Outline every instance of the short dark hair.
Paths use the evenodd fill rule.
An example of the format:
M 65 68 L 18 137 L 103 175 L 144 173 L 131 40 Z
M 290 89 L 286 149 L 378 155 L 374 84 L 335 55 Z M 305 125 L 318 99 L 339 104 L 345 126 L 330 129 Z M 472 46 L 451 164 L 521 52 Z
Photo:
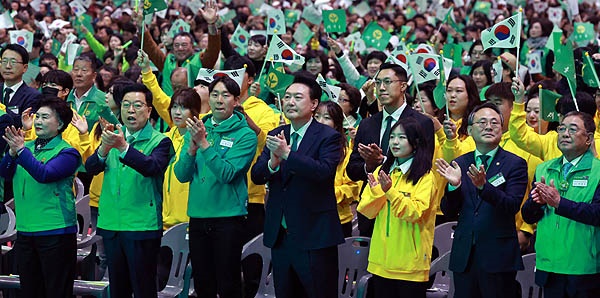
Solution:
M 73 112 L 71 108 L 67 102 L 57 97 L 43 97 L 40 101 L 39 107 L 47 107 L 57 113 L 58 119 L 62 122 L 62 126 L 58 130 L 59 134 L 63 132 L 67 127 L 70 123 L 73 117 Z
M 115 76 L 119 75 L 119 71 L 113 67 L 109 65 L 104 65 L 100 67 L 99 71 L 102 70 L 108 71 L 109 72 Z
M 259 44 L 263 46 L 267 44 L 267 40 L 266 36 L 259 34 L 258 35 L 254 35 L 249 38 L 249 42 L 252 41 Z
M 44 53 L 40 56 L 39 60 L 40 62 L 46 60 L 53 60 L 57 66 L 58 64 L 58 58 L 54 55 L 51 53 Z
M 569 112 L 576 111 L 578 106 L 580 112 L 584 112 L 593 117 L 594 117 L 597 109 L 594 97 L 588 93 L 582 91 L 578 91 L 575 95 L 577 102 L 577 107 L 574 102 L 573 97 L 569 94 L 565 95 L 558 100 L 555 106 L 555 109 L 559 114 L 564 115 L 568 114 Z
M 228 92 L 232 94 L 234 96 L 240 96 L 241 92 L 240 87 L 237 82 L 233 80 L 233 79 L 226 75 L 218 77 L 210 83 L 209 87 L 209 92 L 212 92 L 217 83 L 223 83 Z
M 393 70 L 397 77 L 401 80 L 405 82 L 409 81 L 408 80 L 407 73 L 405 69 L 401 66 L 395 64 L 389 63 L 383 63 L 380 67 L 380 71 L 385 69 L 389 69 Z
M 487 84 L 485 85 L 490 85 L 494 83 L 491 72 L 492 67 L 492 63 L 488 60 L 487 59 L 483 59 L 474 63 L 471 68 L 469 75 L 472 76 L 476 68 L 482 67 L 484 71 L 484 75 L 485 75 L 487 80 Z
M 488 99 L 493 96 L 498 97 L 504 100 L 509 100 L 511 103 L 515 101 L 514 95 L 511 88 L 511 83 L 505 82 L 499 82 L 501 83 L 496 83 L 491 85 L 486 91 L 485 94 L 485 98 Z
M 193 44 L 195 42 L 195 38 L 194 37 L 191 33 L 183 31 L 178 33 L 173 37 L 173 41 L 178 37 L 186 37 L 190 38 L 191 43 Z
M 495 104 L 488 102 L 482 104 L 475 107 L 469 115 L 468 118 L 468 125 L 473 125 L 474 121 L 475 113 L 480 110 L 488 108 L 494 110 L 499 116 L 502 124 L 504 123 L 504 119 L 502 114 L 498 107 Z
M 571 111 L 564 116 L 563 120 L 568 117 L 573 116 L 578 117 L 583 121 L 585 130 L 586 130 L 586 133 L 595 133 L 596 127 L 594 120 L 594 117 L 585 112 Z M 562 125 L 562 120 L 561 123 Z
M 73 90 L 73 80 L 70 74 L 62 70 L 51 70 L 46 73 L 42 78 L 42 83 L 53 83 L 62 87 L 66 89 Z
M 26 49 L 23 47 L 17 44 L 8 44 L 7 46 L 0 51 L 0 57 L 8 50 L 10 50 L 16 52 L 21 58 L 24 65 L 29 63 L 29 55 Z
M 144 93 L 146 104 L 148 107 L 152 107 L 152 99 L 153 99 L 151 91 L 144 85 L 139 83 L 132 83 L 134 84 L 129 84 L 124 86 L 123 91 L 123 98 L 127 93 L 136 92 Z
M 93 58 L 88 55 L 86 55 L 82 54 L 74 59 L 73 65 L 78 61 L 89 62 L 91 66 L 91 68 L 93 72 L 97 72 L 98 65 L 95 58 Z
M 348 96 L 350 104 L 352 107 L 352 109 L 350 113 L 353 117 L 357 118 L 357 112 L 361 102 L 361 95 L 359 90 L 355 87 L 347 83 L 339 83 L 337 86 L 341 88 L 344 92 L 345 91 Z
M 368 63 L 371 59 L 377 59 L 381 61 L 383 63 L 387 60 L 387 56 L 384 52 L 380 51 L 372 51 L 367 55 L 365 60 L 364 61 L 364 66 L 366 67 Z
M 109 90 L 112 86 L 113 92 L 112 90 L 113 98 L 114 102 L 119 106 L 120 106 L 124 95 L 124 88 L 128 85 L 133 83 L 135 82 L 123 76 L 118 75 L 120 76 L 114 76 L 106 86 L 106 90 Z
M 129 33 L 136 34 L 137 32 L 137 26 L 130 22 L 125 22 L 127 23 L 122 23 L 121 26 L 122 31 L 127 32 L 131 32 Z
M 171 101 L 169 105 L 169 111 L 172 109 L 174 104 L 177 103 L 186 108 L 191 110 L 192 116 L 198 117 L 200 113 L 201 107 L 201 99 L 198 93 L 192 88 L 183 88 L 174 92 L 173 96 L 171 97 Z
M 238 69 L 245 68 L 245 72 L 249 75 L 247 76 L 250 77 L 254 78 L 256 75 L 256 69 L 251 59 L 246 56 L 233 55 L 229 57 L 225 61 L 224 65 L 224 69 L 227 70 L 234 70 Z
M 318 50 L 314 50 L 310 49 L 305 52 L 304 57 L 306 62 L 302 65 L 302 70 L 306 70 L 308 60 L 318 58 L 322 65 L 321 74 L 324 78 L 326 77 L 327 73 L 328 71 L 329 73 L 329 63 L 327 55 L 322 51 Z
M 315 99 L 319 101 L 319 103 L 322 95 L 322 90 L 321 88 L 314 78 L 308 77 L 308 76 L 296 73 L 295 75 L 294 73 L 294 79 L 292 84 L 302 84 L 308 87 L 309 88 L 309 92 L 310 98 L 311 100 Z

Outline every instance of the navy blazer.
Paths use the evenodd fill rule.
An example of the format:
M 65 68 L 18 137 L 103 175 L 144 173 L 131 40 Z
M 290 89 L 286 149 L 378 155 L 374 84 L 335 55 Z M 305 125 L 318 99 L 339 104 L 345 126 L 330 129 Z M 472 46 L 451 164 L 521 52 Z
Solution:
M 13 122 L 21 126 L 21 116 L 24 110 L 32 106 L 32 112 L 36 112 L 39 107 L 39 105 L 42 95 L 39 91 L 29 86 L 24 82 L 17 90 L 10 101 L 10 102 L 5 104 L 7 113 L 13 118 Z M 0 82 L 0 97 L 3 101 L 4 94 L 1 92 L 4 88 L 4 84 Z
M 446 196 L 442 198 L 441 209 L 444 214 L 451 217 L 459 216 L 457 227 L 455 231 L 450 260 L 449 269 L 455 272 L 464 272 L 469 261 L 473 246 L 477 247 L 479 255 L 486 255 L 481 259 L 472 260 L 481 268 L 491 273 L 515 271 L 524 269 L 516 232 L 515 217 L 526 191 L 528 178 L 527 173 L 527 165 L 524 159 L 518 156 L 499 148 L 486 173 L 487 181 L 482 190 L 478 190 L 467 175 L 468 166 L 476 163 L 473 150 L 455 159 L 462 171 L 461 186 L 453 191 L 446 190 Z M 501 174 L 505 182 L 495 186 L 491 185 L 491 180 Z
M 360 143 L 366 145 L 373 143 L 380 145 L 380 136 L 383 118 L 383 112 L 379 112 L 371 117 L 366 118 L 361 121 L 357 131 L 352 152 L 346 169 L 348 177 L 354 181 L 367 181 L 367 176 L 364 169 L 365 162 L 358 151 L 358 144 Z M 402 119 L 411 117 L 417 120 L 426 133 L 427 145 L 433 156 L 434 146 L 434 132 L 432 120 L 406 105 L 406 107 L 398 119 Z
M 302 139 L 297 151 L 290 153 L 287 159 L 281 162 L 279 170 L 272 175 L 268 168 L 268 162 L 270 158 L 270 151 L 266 146 L 251 171 L 251 180 L 258 185 L 269 183 L 269 194 L 266 206 L 264 233 L 264 245 L 272 248 L 276 243 L 280 228 L 283 214 L 285 216 L 288 232 L 288 239 L 300 249 L 317 249 L 334 246 L 343 243 L 344 239 L 337 210 L 334 188 L 334 181 L 337 167 L 341 159 L 341 136 L 338 132 L 327 126 L 313 120 Z M 283 129 L 288 145 L 290 142 L 290 124 L 273 129 L 268 135 L 278 135 Z

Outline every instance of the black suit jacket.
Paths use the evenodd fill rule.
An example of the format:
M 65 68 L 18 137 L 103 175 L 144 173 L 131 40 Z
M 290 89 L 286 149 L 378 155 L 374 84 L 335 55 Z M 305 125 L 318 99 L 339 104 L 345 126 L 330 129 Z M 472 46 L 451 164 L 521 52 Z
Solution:
M 367 180 L 367 176 L 364 170 L 364 166 L 365 162 L 358 151 L 358 144 L 360 143 L 366 145 L 373 143 L 380 145 L 380 135 L 383 118 L 383 112 L 379 112 L 371 117 L 361 120 L 354 142 L 353 150 L 346 170 L 349 178 L 354 181 Z M 433 122 L 426 116 L 414 110 L 407 105 L 399 118 L 400 119 L 411 117 L 417 120 L 426 133 L 426 138 L 428 142 L 428 147 L 433 157 L 434 145 L 434 135 Z
M 32 112 L 36 112 L 39 107 L 39 103 L 42 97 L 41 93 L 37 90 L 29 86 L 24 82 L 17 90 L 13 96 L 9 103 L 5 103 L 7 113 L 13 118 L 13 122 L 21 127 L 21 116 L 24 110 L 32 106 Z M 4 94 L 2 91 L 4 90 L 4 84 L 0 82 L 0 99 L 3 100 Z
M 341 159 L 340 147 L 341 135 L 330 127 L 313 120 L 301 141 L 300 145 L 295 152 L 290 152 L 288 159 L 281 162 L 279 170 L 272 175 L 268 168 L 268 162 L 270 158 L 270 151 L 266 146 L 251 171 L 251 180 L 258 185 L 269 183 L 269 195 L 266 206 L 264 233 L 264 244 L 272 248 L 276 243 L 280 228 L 283 214 L 285 216 L 288 232 L 288 239 L 300 249 L 317 249 L 339 245 L 344 240 L 340 222 L 337 211 L 334 184 L 336 169 Z M 277 135 L 283 129 L 288 145 L 290 142 L 290 124 L 273 129 L 268 135 Z
M 450 260 L 449 269 L 456 272 L 464 272 L 471 256 L 473 245 L 485 257 L 471 261 L 479 263 L 481 268 L 491 273 L 524 270 L 516 233 L 515 216 L 518 211 L 527 187 L 527 165 L 524 159 L 511 153 L 499 148 L 486 173 L 487 181 L 482 190 L 478 190 L 467 175 L 468 166 L 475 163 L 474 151 L 461 155 L 456 160 L 462 171 L 461 186 L 453 191 L 446 191 L 446 196 L 442 198 L 441 209 L 445 215 L 452 217 L 459 216 L 457 227 L 455 231 Z M 505 181 L 499 185 L 493 186 L 490 181 L 500 173 Z

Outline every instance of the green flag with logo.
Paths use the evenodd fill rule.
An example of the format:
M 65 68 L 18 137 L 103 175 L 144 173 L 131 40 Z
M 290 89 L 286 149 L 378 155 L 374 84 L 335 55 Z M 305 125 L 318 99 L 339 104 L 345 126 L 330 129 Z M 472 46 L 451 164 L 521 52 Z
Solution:
M 361 37 L 365 42 L 366 46 L 376 48 L 377 50 L 384 51 L 391 37 L 391 34 L 385 30 L 375 22 L 371 22 L 365 29 Z
M 574 24 L 574 28 L 573 32 L 569 38 L 571 40 L 579 44 L 583 44 L 584 46 L 588 42 L 594 39 L 596 35 L 596 33 L 594 29 L 594 25 L 589 22 L 582 23 L 576 22 Z
M 444 45 L 443 50 L 443 56 L 445 57 L 453 60 L 453 67 L 462 67 L 462 51 L 463 49 L 461 45 L 452 43 L 448 43 Z
M 491 3 L 489 2 L 488 2 L 479 1 L 475 3 L 473 9 L 475 12 L 479 12 L 483 14 L 488 15 L 490 12 L 491 7 Z
M 293 35 L 293 39 L 299 44 L 303 45 L 307 45 L 308 43 L 314 35 L 314 33 L 304 22 L 300 22 L 296 30 Z
M 144 15 L 147 15 L 156 12 L 161 11 L 168 8 L 166 2 L 163 0 L 144 0 Z
M 294 26 L 294 25 L 300 18 L 301 12 L 298 10 L 289 10 L 289 9 L 284 11 L 285 19 L 286 26 L 290 28 Z
M 560 94 L 544 89 L 540 89 L 540 95 L 539 93 L 540 100 L 540 104 L 541 108 L 540 109 L 541 118 L 546 121 L 559 121 L 559 116 L 555 109 L 556 102 L 561 96 Z
M 585 83 L 587 85 L 595 88 L 600 87 L 600 81 L 596 72 L 596 70 L 593 62 L 588 52 L 585 52 L 582 70 L 582 76 Z
M 294 76 L 286 74 L 280 71 L 275 67 L 271 66 L 267 75 L 265 82 L 267 89 L 272 93 L 277 96 L 283 97 L 284 94 L 287 88 L 292 84 L 294 80 Z
M 346 23 L 346 15 L 345 10 L 341 9 L 337 9 L 335 10 L 323 10 L 323 19 L 325 31 L 329 33 L 335 32 L 338 33 L 345 33 L 347 24 Z
M 570 41 L 563 45 L 559 43 L 561 41 L 557 38 L 554 39 L 555 45 L 555 56 L 557 58 L 552 68 L 562 75 L 567 79 L 570 89 L 572 95 L 575 95 L 577 86 L 576 81 L 575 66 L 574 61 L 573 48 Z

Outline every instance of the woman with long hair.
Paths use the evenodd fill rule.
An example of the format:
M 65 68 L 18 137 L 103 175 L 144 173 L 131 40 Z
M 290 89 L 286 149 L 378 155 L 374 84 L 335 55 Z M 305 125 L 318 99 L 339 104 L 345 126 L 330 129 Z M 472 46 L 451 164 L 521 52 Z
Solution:
M 463 140 L 468 136 L 467 130 L 468 122 L 467 120 L 470 113 L 475 107 L 481 103 L 479 97 L 476 84 L 470 76 L 464 75 L 457 75 L 450 78 L 447 83 L 446 90 L 446 97 L 448 104 L 449 115 L 449 120 L 444 121 L 444 130 L 449 141 L 458 138 L 459 142 Z
M 341 162 L 337 165 L 335 180 L 335 193 L 337 201 L 337 208 L 344 235 L 344 237 L 352 237 L 352 223 L 353 215 L 350 206 L 350 204 L 358 199 L 359 188 L 358 184 L 350 179 L 346 173 L 346 167 L 349 161 L 350 154 L 352 150 L 349 146 L 346 138 L 340 138 L 341 146 Z M 321 123 L 329 126 L 343 135 L 345 130 L 343 126 L 344 121 L 344 117 L 342 109 L 339 104 L 329 101 L 321 101 L 315 112 L 314 119 Z
M 369 218 L 375 218 L 375 225 L 370 245 L 368 271 L 373 274 L 373 293 L 375 298 L 404 297 L 426 297 L 427 282 L 429 278 L 429 274 L 434 231 L 436 206 L 433 193 L 434 175 L 431 171 L 433 154 L 427 149 L 424 131 L 418 122 L 412 118 L 401 119 L 393 126 L 389 141 L 390 147 L 386 161 L 373 173 L 368 174 L 369 186 L 364 189 L 357 211 Z

